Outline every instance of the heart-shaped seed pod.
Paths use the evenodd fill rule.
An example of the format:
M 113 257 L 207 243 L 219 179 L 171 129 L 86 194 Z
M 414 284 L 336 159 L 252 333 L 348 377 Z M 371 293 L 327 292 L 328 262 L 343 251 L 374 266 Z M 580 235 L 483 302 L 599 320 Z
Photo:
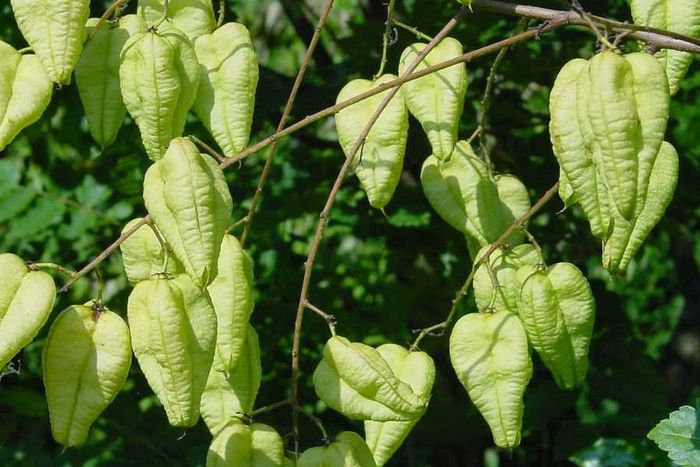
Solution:
M 297 467 L 377 467 L 371 452 L 365 441 L 360 436 L 353 432 L 343 432 L 338 434 L 333 442 L 326 446 L 310 448 L 303 453 L 298 460 Z
M 58 442 L 67 447 L 80 445 L 86 440 L 91 426 L 116 397 L 125 384 L 131 363 L 131 349 L 129 329 L 122 318 L 99 303 L 90 302 L 84 305 L 71 306 L 59 314 L 52 324 L 44 349 L 42 367 L 53 437 Z
M 0 368 L 4 367 L 15 355 L 35 338 L 47 320 L 53 307 L 56 294 L 55 284 L 51 276 L 41 271 L 31 271 L 22 259 L 13 254 L 5 253 L 0 255 L 0 322 Z
M 167 12 L 167 21 L 187 35 L 193 42 L 198 36 L 211 33 L 216 28 L 216 18 L 211 0 L 169 0 Z M 164 5 L 164 0 L 138 0 L 137 14 L 147 23 L 149 27 L 159 23 L 163 19 Z
M 166 253 L 168 257 L 166 262 L 164 248 L 169 248 L 159 241 L 157 232 L 157 228 L 152 225 L 144 225 L 139 228 L 120 245 L 120 249 L 122 256 L 125 271 L 128 281 L 133 285 L 145 280 L 151 279 L 154 275 L 162 273 L 175 274 L 183 273 L 184 269 L 178 260 L 170 252 Z M 136 218 L 127 223 L 122 232 L 126 232 L 142 221 L 142 218 Z
M 473 313 L 463 316 L 455 325 L 450 338 L 450 359 L 459 379 L 466 389 L 469 396 L 490 427 L 496 446 L 511 449 L 520 445 L 523 410 L 523 394 L 532 375 L 532 364 L 529 353 L 527 335 L 518 316 L 507 311 L 498 311 L 494 313 Z
M 192 108 L 212 135 L 224 154 L 230 157 L 246 149 L 249 141 L 255 104 L 255 95 L 259 77 L 258 62 L 249 32 L 244 25 L 237 23 L 227 23 L 213 33 L 201 35 L 194 43 L 196 56 L 200 64 L 201 76 L 198 92 Z
M 254 423 L 249 426 L 236 419 L 227 424 L 214 438 L 207 454 L 206 467 L 226 467 L 230 466 L 253 467 L 282 467 L 284 460 L 284 445 L 281 437 L 274 429 L 264 424 Z
M 185 273 L 172 278 L 159 278 L 143 281 L 137 284 L 128 299 L 128 315 L 133 351 L 148 382 L 164 408 L 171 425 L 181 427 L 195 426 L 199 417 L 199 406 L 214 356 L 216 333 L 216 316 L 207 292 L 198 288 Z

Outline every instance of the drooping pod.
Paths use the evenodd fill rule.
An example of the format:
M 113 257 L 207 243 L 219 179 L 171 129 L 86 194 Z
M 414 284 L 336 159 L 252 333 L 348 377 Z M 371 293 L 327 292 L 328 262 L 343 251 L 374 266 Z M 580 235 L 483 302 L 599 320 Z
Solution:
M 211 433 L 215 434 L 233 418 L 237 415 L 244 414 L 250 414 L 253 410 L 261 380 L 262 372 L 258 336 L 253 327 L 248 325 L 246 338 L 235 367 L 231 368 L 224 368 L 218 350 L 215 353 L 214 359 L 201 400 L 200 409 L 202 417 Z
M 458 64 L 409 82 L 403 85 L 401 89 L 411 114 L 420 122 L 431 144 L 434 156 L 440 160 L 447 160 L 451 155 L 457 142 L 459 120 L 463 112 L 465 96 L 468 84 L 465 64 Z M 416 69 L 418 71 L 439 63 L 463 55 L 462 44 L 456 39 L 448 37 L 442 40 L 420 63 Z M 399 72 L 400 76 L 428 44 L 416 43 L 406 48 L 400 57 Z
M 383 209 L 391 200 L 400 180 L 408 135 L 408 111 L 401 93 L 394 96 L 372 128 L 353 162 L 353 168 L 367 194 L 370 205 L 378 209 Z M 355 104 L 340 111 L 335 117 L 339 142 L 345 154 L 349 154 L 367 123 L 385 98 L 388 90 Z M 344 86 L 337 98 L 337 102 L 342 102 L 396 78 L 397 76 L 386 74 L 373 81 L 361 79 L 355 79 Z
M 86 440 L 91 426 L 116 397 L 125 384 L 131 363 L 131 349 L 129 328 L 122 318 L 99 303 L 90 302 L 84 305 L 71 306 L 59 314 L 52 324 L 44 349 L 42 367 L 53 437 L 58 442 L 67 447 L 80 445 Z
M 230 466 L 251 467 L 282 467 L 284 460 L 284 445 L 281 437 L 274 429 L 264 424 L 254 423 L 249 426 L 235 418 L 228 424 L 214 437 L 207 454 L 206 467 L 226 467 Z
M 195 52 L 201 68 L 201 77 L 197 94 L 193 109 L 202 122 L 212 135 L 224 154 L 231 157 L 245 149 L 249 141 L 255 104 L 255 97 L 259 74 L 257 57 L 247 27 L 238 23 L 227 23 L 211 34 L 204 34 L 197 38 L 194 44 Z
M 162 25 L 159 31 L 147 31 L 132 35 L 123 47 L 120 58 L 120 85 L 124 103 L 129 113 L 138 125 L 144 146 L 149 157 L 155 161 L 161 159 L 172 139 L 182 135 L 187 114 L 195 100 L 200 78 L 200 69 L 191 42 L 182 32 L 171 26 Z
M 198 288 L 185 273 L 171 278 L 157 278 L 137 283 L 128 299 L 128 317 L 133 351 L 148 382 L 164 408 L 171 426 L 192 427 L 198 420 L 200 403 L 214 356 L 216 333 L 216 316 L 207 292 Z
M 7 145 L 25 128 L 38 120 L 49 105 L 53 89 L 53 84 L 36 55 L 27 54 L 23 55 L 7 43 L 0 41 L 0 105 L 0 151 L 4 150 Z
M 468 142 L 459 141 L 451 158 L 443 162 L 433 155 L 427 158 L 423 165 L 421 173 L 421 181 L 425 195 L 433 208 L 442 218 L 459 231 L 473 238 L 478 246 L 482 247 L 492 243 L 523 214 L 531 207 L 527 188 L 513 175 L 505 175 L 491 176 L 485 163 L 476 156 Z M 506 241 L 511 245 L 516 245 L 522 242 L 524 235 L 520 232 L 514 232 Z
M 673 32 L 696 38 L 700 37 L 700 4 L 693 0 L 631 0 L 630 4 L 633 19 L 636 25 L 655 28 Z M 671 96 L 676 94 L 683 78 L 686 74 L 692 60 L 692 55 L 687 52 L 666 49 L 662 49 L 654 55 L 660 62 L 668 78 Z
M 178 274 L 184 272 L 184 269 L 177 259 L 168 251 L 163 251 L 168 245 L 162 245 L 156 234 L 157 228 L 152 225 L 143 225 L 125 240 L 120 246 L 126 276 L 129 282 L 133 285 L 145 280 L 151 279 L 155 275 L 161 273 Z M 123 229 L 122 234 L 130 230 L 137 224 L 141 222 L 142 218 L 136 218 L 127 223 Z M 166 253 L 168 257 L 166 262 Z
M 164 157 L 147 170 L 144 181 L 144 199 L 146 207 L 153 218 L 155 224 L 174 253 L 192 279 L 200 288 L 204 288 L 212 282 L 217 274 L 217 264 L 223 238 L 228 227 L 232 204 L 231 196 L 223 172 L 210 157 L 201 155 L 194 144 L 187 138 L 175 138 L 171 143 Z
M 336 436 L 334 441 L 328 445 L 311 448 L 302 453 L 297 463 L 297 467 L 377 467 L 371 452 L 365 441 L 360 436 L 353 432 L 342 432 Z
M 0 255 L 0 369 L 4 367 L 13 357 L 36 337 L 48 318 L 53 307 L 56 294 L 55 284 L 51 276 L 44 272 L 30 270 L 22 259 L 13 254 L 4 253 Z
M 526 264 L 515 273 L 521 290 L 518 299 L 518 310 L 530 342 L 554 377 L 558 385 L 565 389 L 572 389 L 584 382 L 588 368 L 588 354 L 595 318 L 595 302 L 588 282 L 581 272 L 571 263 L 558 263 L 543 271 Z
M 167 21 L 172 23 L 175 27 L 182 31 L 192 40 L 196 39 L 198 36 L 211 33 L 216 26 L 216 18 L 211 0 L 169 0 L 167 12 Z M 163 18 L 164 6 L 164 0 L 138 0 L 137 14 L 147 23 L 149 27 L 155 25 Z
M 383 421 L 401 421 L 410 420 L 420 416 L 426 408 L 429 398 L 414 392 L 410 385 L 399 379 L 387 362 L 376 349 L 360 343 L 351 342 L 341 336 L 334 336 L 327 341 L 323 353 L 323 359 L 318 365 L 313 375 L 314 388 L 319 398 L 330 407 L 351 419 Z
M 92 137 L 103 148 L 113 143 L 126 115 L 126 107 L 123 102 L 119 74 L 121 52 L 129 37 L 137 33 L 143 33 L 146 29 L 145 22 L 135 15 L 122 16 L 116 23 L 103 23 L 94 35 L 87 40 L 75 68 L 76 82 Z M 92 33 L 99 20 L 95 18 L 88 21 L 88 32 Z
M 70 84 L 72 72 L 82 50 L 90 4 L 90 0 L 11 0 L 12 8 L 20 30 L 27 41 L 39 59 L 50 79 L 57 84 L 65 85 Z
M 432 358 L 424 352 L 412 352 L 397 344 L 385 344 L 378 347 L 377 351 L 386 361 L 400 380 L 410 385 L 414 392 L 426 398 L 430 397 L 435 377 L 435 367 Z M 377 466 L 383 466 L 392 456 L 404 441 L 420 418 L 419 416 L 414 419 L 407 421 L 396 421 L 378 422 L 369 420 L 364 422 L 366 442 L 372 453 Z
M 508 311 L 498 311 L 494 313 L 473 313 L 463 316 L 455 325 L 450 338 L 450 358 L 458 378 L 466 389 L 469 396 L 490 427 L 496 446 L 512 449 L 520 444 L 523 409 L 523 394 L 532 374 L 532 364 L 529 353 L 527 335 L 518 316 Z

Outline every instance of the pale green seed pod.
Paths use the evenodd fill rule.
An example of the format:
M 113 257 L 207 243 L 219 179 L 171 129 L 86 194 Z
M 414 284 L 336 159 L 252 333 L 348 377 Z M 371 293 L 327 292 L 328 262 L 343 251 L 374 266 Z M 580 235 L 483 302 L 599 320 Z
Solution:
M 90 0 L 11 0 L 12 7 L 20 30 L 27 41 L 39 59 L 51 81 L 63 85 L 70 84 L 72 71 L 81 53 L 89 11 Z
M 296 467 L 377 467 L 369 448 L 362 438 L 354 432 L 342 432 L 336 436 L 335 441 L 326 446 L 311 448 L 302 453 Z
M 55 284 L 51 276 L 41 271 L 31 271 L 22 259 L 13 254 L 3 252 L 0 256 L 0 310 L 0 369 L 4 367 L 11 359 L 35 338 L 47 320 L 52 310 L 56 294 Z
M 152 279 L 154 275 L 162 273 L 177 274 L 184 272 L 184 268 L 177 259 L 169 251 L 166 263 L 163 246 L 156 235 L 157 228 L 152 225 L 144 225 L 139 228 L 120 245 L 120 249 L 127 279 L 133 285 L 145 280 Z M 128 231 L 143 219 L 137 218 L 127 223 L 121 233 Z
M 223 238 L 228 227 L 232 208 L 231 196 L 223 173 L 214 160 L 207 156 L 201 155 L 194 144 L 187 138 L 175 138 L 171 143 L 164 157 L 147 170 L 144 181 L 144 199 L 146 207 L 153 219 L 156 226 L 193 281 L 201 288 L 208 286 L 217 275 L 217 264 Z
M 235 367 L 222 369 L 223 364 L 217 350 L 201 401 L 200 408 L 202 417 L 211 433 L 215 434 L 233 418 L 241 414 L 250 414 L 253 410 L 261 381 L 262 372 L 259 341 L 258 336 L 253 327 L 248 325 L 246 338 Z
M 468 83 L 465 64 L 458 64 L 407 83 L 402 86 L 401 90 L 411 113 L 421 124 L 431 144 L 434 156 L 441 160 L 449 159 L 457 142 L 459 122 L 464 106 L 464 100 Z M 442 62 L 463 55 L 462 44 L 457 40 L 449 37 L 442 40 L 420 63 L 415 71 L 419 71 Z M 399 66 L 400 76 L 417 57 L 427 44 L 417 43 L 406 48 L 401 55 Z
M 131 35 L 145 32 L 146 28 L 145 22 L 135 15 L 126 15 L 118 20 L 116 24 L 104 23 L 86 43 L 75 67 L 76 82 L 92 137 L 103 149 L 113 143 L 126 115 L 126 108 L 122 99 L 119 74 L 121 50 Z M 88 21 L 88 32 L 91 33 L 99 20 L 95 18 Z
M 38 120 L 49 105 L 53 89 L 53 84 L 36 55 L 22 55 L 10 45 L 0 41 L 0 103 L 0 151 L 4 150 L 22 130 Z
M 159 31 L 149 31 L 132 35 L 123 47 L 120 58 L 120 84 L 123 100 L 129 113 L 138 125 L 144 146 L 149 157 L 155 161 L 161 159 L 172 139 L 182 135 L 187 115 L 195 99 L 200 77 L 200 69 L 190 40 L 180 30 L 163 25 Z
M 491 176 L 485 163 L 476 156 L 468 142 L 459 141 L 451 158 L 445 162 L 432 155 L 425 160 L 421 173 L 421 180 L 424 192 L 433 209 L 447 222 L 455 228 L 473 239 L 481 247 L 491 244 L 523 214 L 530 208 L 529 196 L 526 188 L 515 176 L 507 175 Z M 522 243 L 524 237 L 521 232 L 515 232 L 506 239 L 511 246 Z
M 211 33 L 216 28 L 216 18 L 211 0 L 169 0 L 167 14 L 167 21 L 182 31 L 192 40 L 196 39 L 198 36 Z M 157 24 L 163 18 L 164 6 L 164 0 L 138 0 L 137 14 L 150 26 Z
M 588 282 L 581 272 L 571 263 L 558 263 L 542 271 L 528 264 L 517 271 L 517 281 L 520 287 L 518 307 L 520 317 L 533 347 L 538 353 L 560 387 L 564 389 L 572 389 L 584 382 L 588 368 L 588 355 L 595 318 L 595 302 Z
M 339 335 L 329 338 L 324 348 L 323 357 L 313 374 L 314 387 L 318 397 L 330 407 L 351 419 L 383 421 L 403 421 L 413 419 L 421 415 L 427 405 L 429 398 L 415 393 L 409 385 L 398 378 L 387 362 L 376 349 L 360 343 L 352 343 Z
M 282 438 L 274 429 L 264 424 L 254 423 L 248 426 L 238 420 L 233 420 L 227 425 L 214 437 L 207 454 L 206 467 L 226 467 L 230 466 L 243 467 L 282 467 L 284 460 L 284 446 Z
M 518 314 L 518 298 L 520 291 L 520 286 L 516 280 L 516 271 L 526 265 L 536 266 L 544 262 L 539 252 L 533 245 L 528 243 L 511 248 L 500 247 L 493 252 L 490 257 L 491 268 L 500 288 L 495 288 L 491 277 L 485 264 L 483 264 L 478 268 L 473 280 L 474 293 L 478 311 L 485 311 L 490 305 L 493 309 L 505 310 Z M 491 246 L 485 246 L 477 255 L 475 260 L 480 260 Z
M 511 449 L 520 445 L 523 410 L 523 394 L 532 375 L 532 364 L 529 353 L 527 335 L 518 316 L 505 310 L 492 313 L 473 313 L 463 316 L 455 325 L 450 338 L 450 359 L 459 379 L 466 389 L 471 399 L 490 427 L 496 446 Z
M 213 33 L 201 35 L 194 43 L 196 55 L 201 67 L 201 77 L 196 99 L 193 106 L 194 111 L 212 135 L 224 154 L 230 156 L 240 153 L 247 147 L 249 141 L 255 105 L 255 96 L 259 75 L 257 58 L 247 27 L 238 23 L 227 23 Z
M 694 0 L 631 0 L 630 4 L 633 18 L 636 25 L 656 28 L 698 38 L 700 34 L 700 3 Z M 663 49 L 655 55 L 663 67 L 668 78 L 671 96 L 676 94 L 683 78 L 686 74 L 692 60 L 692 53 Z
M 367 194 L 370 205 L 378 209 L 383 209 L 390 201 L 400 181 L 408 134 L 408 111 L 402 95 L 398 93 L 392 99 L 370 131 L 360 151 L 356 155 L 353 162 L 353 168 Z M 365 126 L 383 101 L 389 91 L 385 91 L 355 104 L 340 111 L 335 117 L 339 143 L 347 157 Z M 361 79 L 352 80 L 342 88 L 336 102 L 342 102 L 396 78 L 397 76 L 386 74 L 373 81 Z
M 403 347 L 395 344 L 385 344 L 378 347 L 377 351 L 386 361 L 400 380 L 410 385 L 413 392 L 426 398 L 430 398 L 435 376 L 435 366 L 431 357 L 424 352 L 411 352 Z M 383 466 L 392 456 L 408 436 L 415 425 L 420 420 L 420 415 L 411 421 L 391 421 L 387 422 L 365 421 L 364 425 L 366 442 L 372 453 L 377 466 Z
M 253 293 L 253 262 L 248 253 L 243 250 L 238 239 L 230 235 L 225 235 L 222 242 L 221 249 L 218 259 L 218 274 L 209 286 L 208 290 L 217 316 L 218 329 L 217 336 L 217 350 L 219 358 L 215 364 L 222 364 L 219 370 L 224 371 L 235 367 L 243 347 L 248 327 L 248 322 L 254 308 Z
M 198 288 L 185 273 L 170 279 L 153 279 L 137 283 L 128 299 L 128 315 L 133 351 L 148 382 L 164 408 L 171 425 L 181 427 L 195 426 L 199 417 L 199 406 L 214 356 L 216 333 L 216 316 L 207 292 Z
M 53 322 L 44 348 L 42 365 L 44 381 L 53 437 L 58 442 L 67 447 L 80 445 L 86 440 L 91 426 L 116 397 L 125 384 L 131 364 L 131 349 L 129 328 L 121 317 L 100 304 L 90 302 L 84 305 L 74 305 L 61 312 Z

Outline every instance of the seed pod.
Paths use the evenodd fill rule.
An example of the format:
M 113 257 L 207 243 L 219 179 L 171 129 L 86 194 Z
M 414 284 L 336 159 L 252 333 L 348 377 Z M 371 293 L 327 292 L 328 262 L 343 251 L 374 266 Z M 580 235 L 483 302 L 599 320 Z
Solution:
M 481 247 L 491 244 L 520 216 L 531 207 L 526 187 L 513 175 L 501 175 L 491 178 L 487 167 L 474 153 L 468 142 L 459 141 L 451 158 L 446 161 L 441 161 L 435 156 L 428 157 L 423 165 L 421 176 L 423 190 L 434 210 L 453 227 L 474 239 L 477 244 Z M 520 232 L 515 232 L 506 240 L 509 244 L 516 245 L 522 242 L 524 235 Z
M 217 261 L 232 209 L 232 200 L 222 171 L 212 159 L 199 153 L 195 145 L 187 138 L 176 138 L 171 143 L 163 159 L 152 165 L 146 172 L 144 183 L 144 201 L 147 208 L 159 230 L 192 279 L 200 288 L 204 288 L 212 282 L 217 274 Z
M 200 36 L 194 43 L 196 56 L 200 64 L 201 74 L 199 88 L 193 109 L 202 122 L 213 136 L 225 155 L 232 156 L 241 152 L 247 147 L 249 141 L 255 104 L 255 97 L 259 74 L 257 57 L 247 28 L 240 23 L 227 23 L 213 33 Z
M 184 272 L 184 268 L 172 254 L 168 254 L 168 259 L 166 264 L 163 248 L 156 234 L 156 227 L 151 225 L 143 225 L 120 245 L 125 272 L 129 282 L 133 285 L 145 280 L 151 279 L 155 275 L 160 273 L 177 274 Z M 128 231 L 143 219 L 137 218 L 127 223 L 121 233 Z
M 163 26 L 159 32 L 151 31 L 135 34 L 128 39 L 121 52 L 119 73 L 121 90 L 124 102 L 129 113 L 134 119 L 139 128 L 148 156 L 155 161 L 161 159 L 172 139 L 182 134 L 187 114 L 195 99 L 200 77 L 200 70 L 191 42 L 183 33 L 172 27 Z
M 11 0 L 12 7 L 20 30 L 25 38 L 36 54 L 51 80 L 58 84 L 66 85 L 70 83 L 72 71 L 80 55 L 85 34 L 86 22 L 89 16 L 90 0 Z
M 529 353 L 527 335 L 519 318 L 515 314 L 505 311 L 500 311 L 493 313 L 474 313 L 463 316 L 455 325 L 450 338 L 450 355 L 452 364 L 460 381 L 466 389 L 471 399 L 490 427 L 496 445 L 503 448 L 514 448 L 520 444 L 523 409 L 524 405 L 522 398 L 526 387 L 532 375 L 532 364 Z
M 587 280 L 575 266 L 569 263 L 558 263 L 543 271 L 527 265 L 517 270 L 517 280 L 521 290 L 518 303 L 519 315 L 522 320 L 532 346 L 538 353 L 560 387 L 570 390 L 582 383 L 585 379 L 588 367 L 588 354 L 595 317 L 595 302 Z
M 403 421 L 413 419 L 421 415 L 427 406 L 428 397 L 415 393 L 410 386 L 399 379 L 384 358 L 373 348 L 360 343 L 352 343 L 341 336 L 333 336 L 326 342 L 323 359 L 316 368 L 313 377 L 314 386 L 318 397 L 330 407 L 351 419 L 383 421 Z
M 284 445 L 281 437 L 274 429 L 266 425 L 257 423 L 247 426 L 239 420 L 233 420 L 216 435 L 209 448 L 206 461 L 206 467 L 226 467 L 230 466 L 251 467 L 282 467 L 284 459 Z
M 38 120 L 47 108 L 50 102 L 53 88 L 53 84 L 46 73 L 38 58 L 34 55 L 22 55 L 10 45 L 0 41 L 0 93 L 0 151 L 4 150 L 7 145 L 25 128 Z
M 168 4 L 167 16 L 167 20 L 184 33 L 192 40 L 203 34 L 208 34 L 212 32 L 216 26 L 216 20 L 211 0 L 170 0 Z M 156 24 L 163 18 L 164 4 L 164 0 L 139 0 L 137 12 L 140 17 L 150 26 Z
M 532 244 L 524 244 L 511 248 L 500 247 L 493 252 L 490 257 L 491 268 L 500 288 L 495 288 L 485 263 L 478 268 L 473 280 L 473 286 L 477 309 L 481 311 L 485 310 L 490 306 L 495 309 L 518 313 L 518 298 L 520 291 L 520 286 L 516 280 L 516 271 L 526 265 L 536 266 L 543 261 L 539 252 Z M 486 246 L 478 253 L 475 260 L 480 260 L 491 246 Z
M 145 24 L 137 15 L 126 15 L 114 24 L 104 24 L 86 43 L 75 68 L 75 76 L 81 100 L 93 139 L 104 148 L 113 143 L 126 115 L 126 108 L 123 102 L 120 86 L 119 70 L 120 56 L 123 47 L 131 35 L 145 32 L 146 28 Z M 88 31 L 92 31 L 99 20 L 95 18 L 88 21 Z
M 369 448 L 362 438 L 354 432 L 342 432 L 336 436 L 335 441 L 327 446 L 310 448 L 303 453 L 298 460 L 297 467 L 377 467 Z
M 401 90 L 411 113 L 421 124 L 429 140 L 436 158 L 443 161 L 449 159 L 456 145 L 459 122 L 464 106 L 464 100 L 468 84 L 465 64 L 458 64 L 407 83 L 402 86 Z M 452 38 L 445 38 L 422 60 L 415 71 L 419 71 L 442 62 L 463 55 L 462 43 Z M 403 75 L 408 66 L 414 61 L 427 44 L 417 43 L 406 48 L 401 55 L 398 74 Z
M 408 384 L 415 393 L 426 398 L 430 398 L 435 376 L 435 367 L 432 358 L 424 352 L 411 352 L 403 347 L 393 344 L 385 344 L 377 348 L 377 352 L 384 358 L 399 379 Z M 402 444 L 421 417 L 407 421 L 401 421 L 377 422 L 368 420 L 364 422 L 366 442 L 372 453 L 377 466 L 383 466 Z
M 0 312 L 0 369 L 4 367 L 16 354 L 33 340 L 42 328 L 49 316 L 54 303 L 56 292 L 54 281 L 50 275 L 40 271 L 30 271 L 22 259 L 13 254 L 4 253 L 0 255 Z
M 372 128 L 364 142 L 360 152 L 356 156 L 353 162 L 353 167 L 367 195 L 371 206 L 381 210 L 389 203 L 399 183 L 402 171 L 408 133 L 408 111 L 402 96 L 399 92 L 390 102 Z M 357 103 L 340 111 L 335 118 L 339 142 L 346 155 L 350 153 L 363 129 L 384 99 L 388 90 L 370 98 Z M 359 79 L 350 82 L 340 91 L 336 102 L 342 102 L 396 78 L 395 76 L 386 74 L 374 81 Z
M 631 9 L 634 23 L 641 26 L 651 27 L 685 35 L 692 37 L 700 37 L 700 4 L 694 0 L 631 0 Z M 674 95 L 678 91 L 681 81 L 686 74 L 692 60 L 692 54 L 685 52 L 664 49 L 654 54 L 664 68 L 670 87 L 670 94 Z
M 67 447 L 80 445 L 86 440 L 91 426 L 116 397 L 125 384 L 131 363 L 131 350 L 129 328 L 120 316 L 94 301 L 81 305 L 74 305 L 61 312 L 52 324 L 44 349 L 42 367 L 53 437 L 58 442 Z
M 248 325 L 246 338 L 235 367 L 224 368 L 217 348 L 202 398 L 200 408 L 201 414 L 211 433 L 215 434 L 233 418 L 238 414 L 250 414 L 253 410 L 261 380 L 262 372 L 258 336 L 253 327 Z
M 216 316 L 207 292 L 199 289 L 187 275 L 183 274 L 171 279 L 153 279 L 137 283 L 128 300 L 128 315 L 133 351 L 150 386 L 164 407 L 171 425 L 182 427 L 194 426 L 199 418 L 199 406 L 214 355 L 216 332 Z

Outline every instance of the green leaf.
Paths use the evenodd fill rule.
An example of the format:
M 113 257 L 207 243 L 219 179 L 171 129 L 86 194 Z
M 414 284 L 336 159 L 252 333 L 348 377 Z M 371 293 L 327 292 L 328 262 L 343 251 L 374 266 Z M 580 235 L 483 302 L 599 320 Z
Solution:
M 700 421 L 697 416 L 695 408 L 688 406 L 682 406 L 679 410 L 671 413 L 668 419 L 664 419 L 648 433 L 647 437 L 653 441 L 663 450 L 667 452 L 670 459 L 680 466 L 695 466 L 700 465 Z

